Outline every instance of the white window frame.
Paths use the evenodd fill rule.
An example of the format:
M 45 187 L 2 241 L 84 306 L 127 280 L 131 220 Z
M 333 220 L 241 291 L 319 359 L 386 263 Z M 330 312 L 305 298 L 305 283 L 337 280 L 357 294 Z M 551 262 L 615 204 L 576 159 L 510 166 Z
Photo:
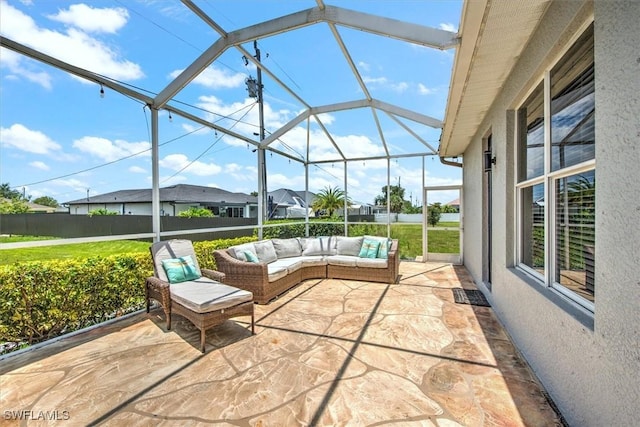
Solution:
M 534 282 L 542 287 L 550 289 L 567 298 L 571 303 L 575 304 L 591 313 L 595 312 L 595 304 L 560 284 L 555 279 L 558 266 L 555 261 L 557 253 L 556 247 L 557 235 L 555 227 L 556 215 L 555 209 L 557 202 L 554 189 L 556 180 L 569 176 L 575 175 L 583 172 L 596 171 L 596 160 L 593 159 L 555 171 L 551 171 L 551 71 L 557 63 L 563 59 L 573 45 L 584 33 L 592 22 L 591 20 L 578 32 L 576 37 L 567 43 L 566 47 L 545 70 L 542 78 L 543 86 L 544 108 L 544 170 L 543 175 L 520 182 L 518 180 L 521 165 L 519 160 L 515 162 L 515 198 L 516 238 L 515 253 L 516 267 L 532 278 Z M 522 195 L 523 189 L 532 187 L 544 183 L 545 216 L 544 223 L 544 275 L 527 265 L 523 261 L 523 238 L 524 234 L 522 216 L 524 205 Z M 520 138 L 522 134 L 521 124 L 518 116 L 528 98 L 540 84 L 541 80 L 536 80 L 513 112 L 516 131 L 516 140 L 514 146 L 514 159 L 519 159 L 521 144 Z

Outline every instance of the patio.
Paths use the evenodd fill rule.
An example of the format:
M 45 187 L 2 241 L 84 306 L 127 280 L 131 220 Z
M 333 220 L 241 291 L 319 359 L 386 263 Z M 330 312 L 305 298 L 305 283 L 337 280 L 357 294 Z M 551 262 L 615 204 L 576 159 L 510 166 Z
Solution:
M 173 331 L 166 332 L 160 310 L 135 316 L 2 361 L 0 387 L 4 426 L 26 410 L 30 418 L 57 416 L 59 425 L 252 425 L 263 426 L 396 424 L 434 426 L 518 426 L 522 425 L 555 426 L 563 423 L 497 320 L 491 308 L 454 303 L 451 287 L 476 288 L 465 269 L 447 264 L 402 262 L 400 283 L 391 285 L 341 280 L 309 280 L 267 306 L 256 306 L 256 336 L 251 336 L 242 323 L 228 322 L 207 332 L 207 354 L 198 351 L 198 330 L 176 316 Z M 41 419 L 32 426 L 49 424 Z

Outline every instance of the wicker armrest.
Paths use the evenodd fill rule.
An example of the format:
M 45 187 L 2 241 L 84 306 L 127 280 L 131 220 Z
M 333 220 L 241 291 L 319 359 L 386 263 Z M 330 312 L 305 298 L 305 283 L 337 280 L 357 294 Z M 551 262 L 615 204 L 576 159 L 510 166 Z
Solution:
M 254 292 L 256 290 L 268 284 L 268 268 L 266 263 L 255 263 L 239 260 L 233 257 L 225 250 L 216 250 L 213 252 L 216 262 L 216 268 L 225 274 L 225 284 L 234 286 Z
M 169 287 L 169 283 L 160 279 L 156 277 L 147 277 L 146 282 L 147 286 L 151 286 L 159 292 L 164 289 L 168 289 Z
M 210 279 L 224 283 L 225 277 L 225 273 L 219 271 L 208 269 L 201 269 L 202 275 Z

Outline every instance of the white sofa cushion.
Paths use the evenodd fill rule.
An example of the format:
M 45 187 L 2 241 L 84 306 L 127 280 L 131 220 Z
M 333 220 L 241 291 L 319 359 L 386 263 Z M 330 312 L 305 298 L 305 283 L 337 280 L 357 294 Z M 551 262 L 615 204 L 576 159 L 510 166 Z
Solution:
M 251 292 L 223 284 L 205 277 L 202 277 L 196 280 L 172 284 L 170 286 L 171 299 L 197 313 L 204 313 L 217 310 L 253 300 L 253 295 Z
M 289 258 L 279 259 L 269 264 L 270 267 L 282 267 L 287 269 L 288 273 L 294 272 L 301 268 L 303 264 L 301 257 L 297 257 L 293 258 Z
M 332 236 L 324 236 L 322 237 L 317 237 L 307 238 L 302 241 L 303 249 L 302 255 L 335 255 L 337 251 L 336 244 L 336 238 Z
M 358 256 L 363 243 L 364 237 L 353 237 L 337 236 L 336 240 L 337 242 L 337 255 L 343 255 Z
M 319 256 L 321 255 L 317 256 L 304 256 L 296 258 L 297 259 L 301 260 L 302 264 L 303 267 L 312 266 L 323 266 L 327 265 L 327 261 L 325 256 Z
M 288 274 L 288 272 L 287 268 L 282 266 L 274 265 L 272 263 L 267 265 L 268 271 L 268 278 L 269 282 L 272 282 L 284 277 Z
M 229 248 L 235 256 L 236 259 L 243 261 L 248 261 L 248 260 L 244 252 L 249 251 L 258 258 L 255 246 L 253 242 L 249 242 L 249 243 L 233 246 Z
M 272 240 L 265 240 L 259 241 L 254 243 L 255 248 L 258 260 L 265 263 L 270 263 L 278 259 Z
M 334 265 L 345 266 L 356 267 L 357 257 L 345 255 L 333 255 L 325 257 L 329 265 Z
M 378 268 L 383 269 L 388 267 L 388 260 L 379 258 L 356 258 L 356 266 L 360 267 L 373 268 Z
M 302 247 L 299 238 L 290 238 L 288 239 L 272 239 L 273 244 L 278 259 L 293 257 L 297 257 L 301 256 L 302 252 Z

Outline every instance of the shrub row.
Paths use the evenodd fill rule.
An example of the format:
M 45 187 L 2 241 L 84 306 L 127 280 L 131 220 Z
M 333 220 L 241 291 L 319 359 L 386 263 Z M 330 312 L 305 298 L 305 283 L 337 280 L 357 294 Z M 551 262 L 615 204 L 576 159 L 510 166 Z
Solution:
M 149 253 L 129 253 L 105 257 L 97 257 L 58 261 L 24 262 L 0 266 L 0 354 L 69 333 L 145 307 L 144 294 L 145 278 L 153 274 L 153 267 Z M 215 269 L 214 250 L 254 240 L 253 236 L 240 238 L 198 242 L 193 243 L 201 268 Z

